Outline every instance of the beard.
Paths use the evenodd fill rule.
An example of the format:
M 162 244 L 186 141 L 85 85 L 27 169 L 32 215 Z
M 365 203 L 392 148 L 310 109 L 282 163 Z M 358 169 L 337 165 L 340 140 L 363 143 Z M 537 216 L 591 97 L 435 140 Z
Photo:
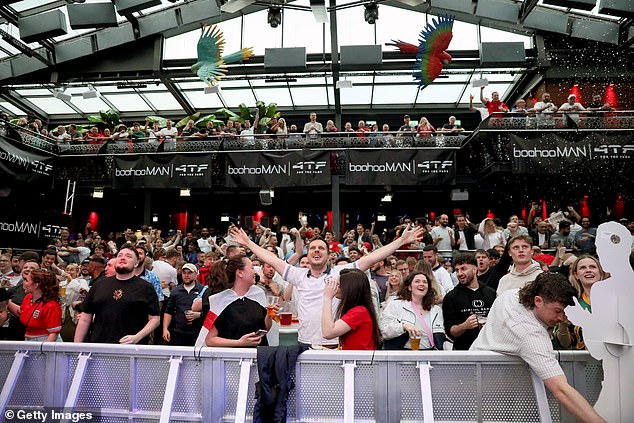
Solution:
M 132 265 L 126 266 L 128 267 L 121 265 L 116 265 L 115 270 L 117 274 L 128 274 L 133 272 L 135 267 Z

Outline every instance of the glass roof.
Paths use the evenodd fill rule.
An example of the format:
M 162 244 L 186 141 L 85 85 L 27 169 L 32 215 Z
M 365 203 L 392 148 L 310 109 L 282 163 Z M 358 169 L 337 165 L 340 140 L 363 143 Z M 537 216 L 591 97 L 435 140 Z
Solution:
M 384 63 L 399 63 L 400 70 L 343 71 L 339 78 L 353 81 L 354 87 L 340 90 L 341 106 L 365 106 L 370 109 L 376 106 L 430 106 L 437 104 L 452 104 L 463 108 L 467 106 L 470 92 L 478 93 L 470 85 L 472 79 L 487 78 L 493 83 L 486 89 L 508 95 L 525 69 L 493 69 L 467 68 L 456 59 L 433 84 L 419 91 L 410 71 L 413 61 L 408 57 L 396 58 Z M 285 74 L 240 76 L 240 69 L 233 67 L 220 83 L 220 94 L 203 94 L 205 84 L 192 73 L 189 77 L 179 77 L 172 80 L 190 106 L 206 115 L 223 106 L 237 111 L 238 104 L 254 105 L 256 101 L 275 102 L 282 109 L 306 108 L 311 106 L 332 107 L 335 95 L 330 65 L 326 63 L 318 73 L 311 69 L 308 74 L 288 73 L 289 83 L 271 82 L 268 78 Z M 217 24 L 225 38 L 225 55 L 244 47 L 252 47 L 256 56 L 263 56 L 265 48 L 306 47 L 308 54 L 321 53 L 326 55 L 331 52 L 330 25 L 315 22 L 309 9 L 310 0 L 298 0 L 283 9 L 283 23 L 275 29 L 268 26 L 266 9 L 222 21 Z M 27 105 L 31 103 L 54 119 L 56 115 L 87 115 L 112 107 L 123 113 L 167 113 L 184 116 L 184 108 L 162 83 L 147 82 L 147 88 L 118 88 L 110 83 L 92 81 L 101 97 L 93 99 L 83 99 L 81 93 L 87 90 L 86 84 L 72 83 L 66 87 L 73 98 L 67 102 L 52 97 L 52 89 L 43 89 L 41 85 L 21 86 L 15 89 Z M 337 2 L 338 46 L 380 44 L 384 53 L 396 52 L 395 48 L 384 44 L 396 38 L 416 45 L 421 29 L 433 16 L 380 3 L 377 25 L 368 25 L 363 18 L 364 5 L 357 2 Z M 449 51 L 478 51 L 478 41 L 520 41 L 527 48 L 533 48 L 533 38 L 465 22 L 455 21 Z M 184 60 L 194 62 L 196 58 L 196 46 L 202 30 L 198 29 L 164 39 L 163 61 Z M 55 8 L 66 14 L 65 2 L 57 0 L 22 0 L 5 7 L 21 16 L 28 16 Z M 133 14 L 138 18 L 166 8 L 183 6 L 182 2 L 162 0 L 162 4 Z M 7 43 L 0 41 L 0 58 L 20 53 Z M 23 115 L 25 111 L 3 100 L 0 109 L 15 115 Z M 0 21 L 0 28 L 19 39 L 19 29 L 12 24 Z M 69 28 L 67 34 L 52 41 L 57 42 L 86 33 L 91 30 L 75 31 Z M 612 20 L 619 18 L 597 15 L 598 6 L 591 12 L 578 12 Z M 29 48 L 40 48 L 39 43 L 30 43 Z M 87 4 L 105 0 L 86 0 Z M 118 17 L 119 22 L 125 21 L 124 17 Z

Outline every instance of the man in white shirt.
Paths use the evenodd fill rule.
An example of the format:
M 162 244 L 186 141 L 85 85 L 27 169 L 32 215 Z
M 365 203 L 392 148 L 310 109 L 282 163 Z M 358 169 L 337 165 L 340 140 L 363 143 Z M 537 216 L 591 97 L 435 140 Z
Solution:
M 333 339 L 323 339 L 321 327 L 321 315 L 323 303 L 325 282 L 327 277 L 337 277 L 342 268 L 356 268 L 364 271 L 370 268 L 376 261 L 385 259 L 403 245 L 408 245 L 424 232 L 422 228 L 416 228 L 406 231 L 397 239 L 350 264 L 332 268 L 328 267 L 329 255 L 327 242 L 320 237 L 315 238 L 309 243 L 307 256 L 309 263 L 309 268 L 294 267 L 282 260 L 276 255 L 253 242 L 241 228 L 233 227 L 230 231 L 231 237 L 242 246 L 249 249 L 264 262 L 270 264 L 287 281 L 293 285 L 298 297 L 298 317 L 300 321 L 300 326 L 298 330 L 298 341 L 303 344 L 319 343 L 327 347 L 336 348 L 339 340 Z M 337 308 L 339 300 L 333 299 L 333 309 Z
M 439 225 L 433 227 L 431 231 L 431 235 L 433 240 L 433 244 L 441 254 L 441 255 L 451 257 L 452 253 L 452 249 L 454 244 L 454 236 L 453 231 L 449 226 L 449 220 L 448 215 L 442 214 L 439 219 Z
M 423 258 L 431 265 L 434 275 L 440 286 L 442 292 L 440 293 L 442 297 L 443 296 L 454 288 L 453 282 L 449 273 L 438 261 L 438 252 L 435 246 L 431 245 L 423 247 Z
M 152 268 L 152 272 L 157 275 L 160 281 L 163 294 L 166 298 L 170 296 L 170 290 L 178 284 L 176 265 L 181 254 L 175 249 L 171 249 L 166 251 L 164 256 L 160 256 L 153 263 Z
M 197 241 L 197 244 L 201 252 L 205 253 L 213 251 L 216 245 L 215 242 L 214 237 L 210 236 L 209 228 L 202 228 L 200 233 L 200 237 Z
M 568 97 L 568 101 L 560 106 L 559 109 L 560 112 L 567 112 L 567 116 L 571 119 L 576 123 L 578 123 L 580 118 L 578 113 L 570 113 L 573 112 L 580 111 L 584 111 L 586 108 L 576 101 L 576 95 L 570 94 Z
M 161 129 L 162 130 L 158 131 L 158 135 L 165 137 L 165 139 L 169 139 L 174 137 L 178 134 L 178 130 L 176 128 L 172 127 L 172 121 L 168 119 L 166 122 L 166 127 Z
M 323 132 L 323 128 L 322 124 L 316 121 L 317 117 L 316 112 L 310 112 L 310 122 L 305 124 L 303 132 L 307 135 L 314 137 L 322 133 Z
M 577 293 L 563 275 L 558 273 L 541 273 L 534 281 L 529 283 L 523 289 L 507 291 L 496 299 L 487 317 L 487 323 L 483 327 L 470 349 L 474 351 L 493 351 L 521 357 L 563 406 L 580 422 L 605 422 L 581 394 L 568 384 L 566 377 L 555 356 L 547 328 L 567 320 L 564 309 L 568 305 L 574 305 L 573 298 Z

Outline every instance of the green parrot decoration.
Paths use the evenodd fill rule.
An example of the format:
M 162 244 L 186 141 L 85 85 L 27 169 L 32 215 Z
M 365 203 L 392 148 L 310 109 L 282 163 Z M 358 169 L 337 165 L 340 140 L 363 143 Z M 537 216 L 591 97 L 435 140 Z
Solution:
M 198 60 L 191 68 L 194 73 L 204 82 L 209 86 L 218 81 L 227 74 L 227 64 L 238 63 L 242 61 L 247 60 L 254 55 L 252 48 L 244 48 L 234 53 L 222 56 L 225 42 L 222 31 L 215 25 L 212 26 L 204 25 L 203 30 L 197 44 L 197 50 Z

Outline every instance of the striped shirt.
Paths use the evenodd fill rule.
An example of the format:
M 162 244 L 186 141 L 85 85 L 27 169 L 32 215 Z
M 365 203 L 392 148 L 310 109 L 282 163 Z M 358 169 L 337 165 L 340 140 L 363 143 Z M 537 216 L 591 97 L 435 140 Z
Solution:
M 470 348 L 470 350 L 481 351 L 493 351 L 513 355 L 520 356 L 541 379 L 545 380 L 556 376 L 563 375 L 563 371 L 557 361 L 546 325 L 536 317 L 533 311 L 523 306 L 518 299 L 518 289 L 514 289 L 505 292 L 496 299 L 488 315 L 487 322 Z

